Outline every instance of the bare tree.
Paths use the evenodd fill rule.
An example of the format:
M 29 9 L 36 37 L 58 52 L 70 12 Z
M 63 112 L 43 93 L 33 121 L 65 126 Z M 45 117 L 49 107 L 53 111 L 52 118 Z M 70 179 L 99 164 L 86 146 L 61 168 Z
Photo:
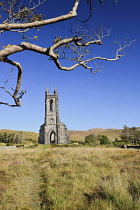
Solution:
M 12 70 L 8 76 L 7 80 L 1 88 L 13 98 L 15 103 L 11 104 L 6 102 L 0 102 L 0 104 L 8 105 L 12 107 L 17 106 L 21 106 L 21 102 L 20 100 L 26 91 L 20 91 L 23 70 L 22 69 L 21 64 L 16 61 L 11 60 L 9 57 L 10 55 L 21 52 L 26 50 L 31 51 L 48 56 L 50 61 L 51 60 L 54 62 L 58 69 L 68 71 L 74 70 L 76 67 L 81 66 L 85 68 L 90 70 L 93 74 L 101 70 L 97 68 L 94 70 L 87 64 L 91 61 L 99 60 L 112 61 L 117 60 L 123 56 L 122 52 L 125 47 L 131 45 L 132 41 L 129 43 L 121 46 L 119 42 L 114 43 L 118 45 L 118 49 L 114 58 L 94 57 L 88 58 L 86 56 L 90 54 L 89 50 L 89 46 L 94 45 L 102 45 L 102 39 L 105 37 L 110 35 L 110 30 L 109 30 L 102 26 L 96 31 L 89 32 L 86 27 L 75 26 L 70 30 L 71 34 L 71 37 L 63 37 L 59 36 L 55 38 L 52 45 L 47 47 L 43 47 L 30 43 L 30 38 L 35 40 L 39 37 L 35 36 L 32 38 L 27 36 L 26 32 L 33 28 L 38 30 L 42 29 L 43 30 L 42 26 L 45 26 L 70 19 L 74 17 L 78 19 L 77 15 L 77 11 L 78 7 L 81 2 L 80 0 L 73 0 L 74 2 L 73 6 L 67 14 L 52 18 L 46 20 L 44 15 L 39 13 L 35 10 L 47 0 L 37 0 L 39 1 L 27 0 L 25 5 L 25 1 L 23 6 L 23 0 L 4 0 L 6 1 L 1 1 L 0 6 L 1 15 L 0 34 L 3 35 L 5 31 L 12 32 L 20 33 L 23 40 L 29 40 L 16 45 L 10 44 L 3 46 L 1 42 L 2 49 L 0 51 L 0 61 L 3 62 L 8 63 L 17 68 L 18 72 L 17 77 L 17 81 L 14 89 L 13 87 L 11 92 L 6 89 L 6 85 L 9 80 Z M 93 8 L 92 4 L 94 0 L 84 0 L 89 6 L 89 17 L 85 20 L 79 20 L 84 23 L 89 20 L 92 15 Z M 70 60 L 73 64 L 68 67 L 61 64 L 62 59 Z M 103 0 L 99 0 L 99 3 L 103 4 Z M 117 4 L 117 0 L 113 2 Z

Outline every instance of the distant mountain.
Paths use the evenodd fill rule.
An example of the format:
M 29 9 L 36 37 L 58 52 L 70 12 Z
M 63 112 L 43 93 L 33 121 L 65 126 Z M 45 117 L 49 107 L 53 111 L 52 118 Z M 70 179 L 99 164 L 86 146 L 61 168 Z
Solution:
M 120 135 L 121 135 L 122 129 L 113 129 L 115 128 L 107 129 L 97 128 L 94 128 L 90 129 L 86 131 L 74 130 L 76 131 L 69 131 L 70 140 L 83 141 L 84 141 L 85 137 L 86 136 L 90 134 L 99 135 L 107 135 L 110 140 L 113 141 L 114 141 L 116 137 L 117 138 L 119 139 Z M 1 131 L 0 129 L 0 132 L 5 133 L 3 132 L 12 133 L 17 133 L 22 132 L 25 138 L 27 139 L 38 140 L 38 138 L 39 134 L 34 132 L 24 131 L 18 131 L 2 129 Z

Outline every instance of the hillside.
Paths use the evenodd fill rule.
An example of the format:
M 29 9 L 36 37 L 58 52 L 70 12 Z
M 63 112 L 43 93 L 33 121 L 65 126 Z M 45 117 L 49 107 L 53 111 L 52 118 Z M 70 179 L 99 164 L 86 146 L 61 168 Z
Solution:
M 114 142 L 115 138 L 119 138 L 121 134 L 122 130 L 123 129 L 108 129 L 96 128 L 92 128 L 94 129 L 90 129 L 86 131 L 69 131 L 70 140 L 83 141 L 84 141 L 85 137 L 86 136 L 90 134 L 101 135 L 107 135 L 112 142 L 113 140 Z M 5 133 L 3 132 L 12 133 L 17 133 L 22 132 L 25 138 L 28 139 L 37 140 L 38 138 L 38 133 L 25 131 L 18 131 L 2 129 L 1 131 L 0 129 L 0 132 Z
M 23 133 L 24 138 L 27 139 L 37 140 L 38 138 L 38 133 L 26 131 L 18 131 L 12 130 L 2 129 L 1 128 L 0 133 Z
M 110 140 L 113 141 L 116 139 L 114 138 L 118 138 L 119 140 L 122 130 L 123 129 L 106 129 L 98 128 L 94 128 L 86 131 L 69 131 L 70 138 L 71 140 L 84 141 L 85 137 L 86 136 L 90 134 L 99 135 L 107 135 Z

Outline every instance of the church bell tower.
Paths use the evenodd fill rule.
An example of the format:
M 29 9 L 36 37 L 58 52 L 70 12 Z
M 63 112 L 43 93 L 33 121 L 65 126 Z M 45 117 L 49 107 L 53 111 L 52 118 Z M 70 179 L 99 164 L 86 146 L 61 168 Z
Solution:
M 45 93 L 45 122 L 40 128 L 39 137 L 38 142 L 41 144 L 52 144 L 65 143 L 69 143 L 69 140 L 68 131 L 65 125 L 66 124 L 61 123 L 59 119 L 59 113 L 58 94 L 55 88 L 54 93 L 53 95 L 50 95 L 48 88 Z

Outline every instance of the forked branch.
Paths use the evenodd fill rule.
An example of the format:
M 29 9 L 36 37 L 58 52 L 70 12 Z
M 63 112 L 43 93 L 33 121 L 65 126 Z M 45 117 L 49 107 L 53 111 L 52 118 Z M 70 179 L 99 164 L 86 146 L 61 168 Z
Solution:
M 13 98 L 15 102 L 16 103 L 12 105 L 8 103 L 4 102 L 0 102 L 0 104 L 8 105 L 9 106 L 13 107 L 17 106 L 21 106 L 20 100 L 25 92 L 26 91 L 23 91 L 19 93 L 21 84 L 22 76 L 22 69 L 21 65 L 17 62 L 11 60 L 6 57 L 4 59 L 3 57 L 3 62 L 5 62 L 11 64 L 11 65 L 16 67 L 18 70 L 17 81 L 15 89 L 13 94 L 11 94 L 8 90 L 7 91 L 5 87 L 0 87 Z
M 10 78 L 9 75 L 3 87 L 1 87 L 8 95 L 14 99 L 15 104 L 11 104 L 4 102 L 0 102 L 0 104 L 8 105 L 12 107 L 17 106 L 21 106 L 21 102 L 20 100 L 26 91 L 20 91 L 22 76 L 22 68 L 20 63 L 14 61 L 9 59 L 8 57 L 13 54 L 21 52 L 26 50 L 33 51 L 37 53 L 42 54 L 49 57 L 49 60 L 52 60 L 59 70 L 71 71 L 75 69 L 76 67 L 81 66 L 91 71 L 93 74 L 100 71 L 96 64 L 96 69 L 94 70 L 89 66 L 89 62 L 97 60 L 113 61 L 117 60 L 121 57 L 124 56 L 123 51 L 126 47 L 130 46 L 134 40 L 127 44 L 126 42 L 123 47 L 119 42 L 114 42 L 117 44 L 118 48 L 114 57 L 115 58 L 109 58 L 97 56 L 91 56 L 89 59 L 89 46 L 94 45 L 102 45 L 102 39 L 110 35 L 110 30 L 107 30 L 105 27 L 101 26 L 97 31 L 93 31 L 89 34 L 86 26 L 82 27 L 80 26 L 70 30 L 72 34 L 72 38 L 61 38 L 61 36 L 55 38 L 52 45 L 49 47 L 41 47 L 37 45 L 26 42 L 21 42 L 21 44 L 17 45 L 8 44 L 7 46 L 1 46 L 4 48 L 0 52 L 0 61 L 3 62 L 8 63 L 13 66 L 18 70 L 17 79 L 15 87 L 12 93 L 6 89 L 6 85 Z M 47 0 L 39 0 L 35 1 L 31 0 L 27 0 L 26 4 L 27 6 L 23 6 L 23 0 L 11 0 L 9 1 L 2 1 L 0 4 L 0 12 L 6 12 L 8 16 L 0 25 L 0 32 L 1 34 L 6 31 L 13 32 L 17 32 L 22 34 L 22 39 L 26 40 L 30 39 L 25 33 L 32 28 L 37 29 L 42 26 L 51 24 L 67 20 L 77 16 L 77 10 L 81 0 L 74 0 L 74 4 L 67 14 L 48 19 L 43 19 L 42 14 L 36 14 L 34 9 L 45 2 Z M 89 17 L 85 20 L 80 22 L 86 22 L 91 18 L 93 9 L 92 4 L 92 0 L 83 0 L 89 4 Z M 62 66 L 62 59 L 66 59 L 70 61 L 70 66 Z M 101 3 L 105 0 L 97 0 Z M 31 39 L 37 39 L 37 36 L 35 36 Z M 117 4 L 117 0 L 113 1 Z M 6 16 L 0 16 L 2 18 Z
M 7 103 L 0 102 L 0 104 L 4 104 L 10 106 L 21 106 L 20 100 L 25 92 L 26 91 L 21 91 L 19 94 L 21 84 L 22 74 L 22 68 L 20 64 L 20 63 L 8 59 L 8 56 L 12 54 L 26 50 L 34 51 L 34 52 L 42 54 L 49 57 L 54 62 L 58 69 L 67 71 L 71 71 L 75 69 L 76 67 L 81 66 L 85 68 L 85 69 L 89 69 L 93 74 L 99 71 L 96 66 L 96 70 L 93 70 L 92 67 L 88 66 L 88 63 L 92 61 L 99 60 L 110 61 L 114 61 L 125 55 L 122 52 L 125 48 L 131 45 L 134 40 L 131 41 L 127 44 L 126 42 L 123 47 L 119 42 L 115 42 L 119 47 L 116 52 L 116 56 L 113 58 L 99 57 L 101 56 L 93 57 L 84 60 L 83 57 L 85 56 L 81 53 L 85 53 L 87 51 L 80 51 L 80 50 L 76 52 L 76 50 L 75 46 L 77 46 L 81 48 L 86 47 L 92 44 L 98 44 L 96 45 L 102 44 L 101 40 L 96 40 L 88 41 L 83 43 L 82 37 L 71 37 L 73 38 L 58 39 L 60 40 L 54 42 L 52 46 L 48 48 L 44 48 L 36 45 L 25 42 L 23 42 L 19 45 L 11 45 L 0 51 L 0 60 L 2 61 L 10 64 L 18 69 L 18 73 L 16 87 L 13 94 L 12 94 L 4 88 L 6 87 L 2 87 L 6 93 L 7 92 L 14 100 L 16 105 L 11 105 Z M 70 50 L 74 50 L 74 54 L 76 53 L 80 56 L 78 57 L 70 58 L 63 54 L 63 59 L 68 59 L 76 63 L 74 63 L 74 64 L 69 67 L 63 66 L 61 65 L 60 61 L 62 58 L 59 53 L 59 48 L 66 47 L 66 49 L 69 45 L 68 49 Z M 70 44 L 72 44 L 71 46 L 70 48 Z M 56 50 L 58 50 L 57 52 L 56 54 Z

